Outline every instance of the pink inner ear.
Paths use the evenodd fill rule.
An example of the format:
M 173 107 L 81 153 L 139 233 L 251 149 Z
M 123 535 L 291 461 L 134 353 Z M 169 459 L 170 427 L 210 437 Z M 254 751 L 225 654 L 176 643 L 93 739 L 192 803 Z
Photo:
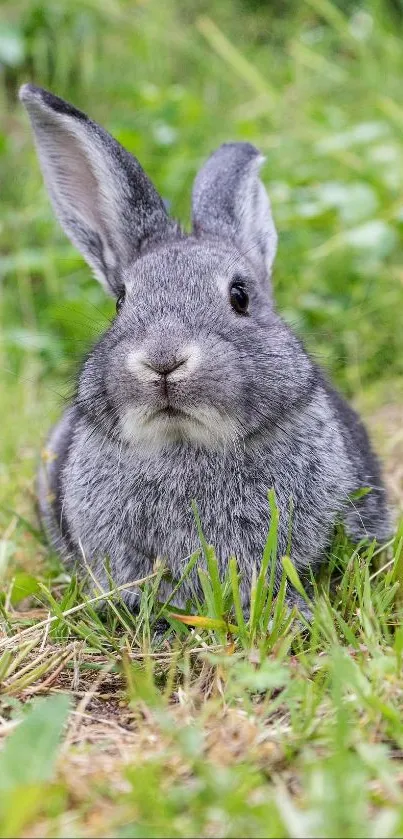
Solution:
M 57 216 L 67 234 L 89 263 L 100 281 L 109 289 L 109 278 L 121 257 L 123 262 L 130 247 L 123 229 L 121 203 L 125 196 L 124 184 L 126 173 L 117 171 L 108 149 L 102 142 L 95 132 L 90 134 L 86 124 L 67 115 L 55 112 L 35 101 L 30 104 L 29 110 L 35 132 L 37 149 L 45 182 Z
M 58 218 L 66 233 L 81 252 L 104 286 L 115 293 L 120 287 L 119 270 L 133 261 L 140 252 L 143 241 L 157 236 L 161 239 L 167 236 L 172 228 L 160 197 L 136 158 L 130 154 L 102 128 L 73 107 L 47 92 L 27 85 L 21 95 L 31 119 L 44 178 Z
M 50 153 L 43 161 L 44 176 L 47 181 L 47 170 L 51 168 L 49 189 L 59 192 L 59 202 L 63 193 L 63 200 L 71 205 L 74 214 L 79 215 L 84 223 L 95 231 L 103 227 L 103 222 L 101 210 L 101 195 L 98 182 L 92 169 L 89 153 L 84 153 L 82 141 L 79 141 L 72 131 L 65 129 L 61 130 L 57 124 L 52 125 L 52 142 L 48 144 Z

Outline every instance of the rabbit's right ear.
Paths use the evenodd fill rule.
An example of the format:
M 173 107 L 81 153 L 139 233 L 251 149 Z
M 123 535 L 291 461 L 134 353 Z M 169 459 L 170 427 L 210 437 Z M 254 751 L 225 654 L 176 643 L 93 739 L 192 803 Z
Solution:
M 84 114 L 59 98 L 40 88 L 27 84 L 20 89 L 20 98 L 26 107 L 31 120 L 44 179 L 56 213 L 65 231 L 93 269 L 99 280 L 114 294 L 119 292 L 121 271 L 135 259 L 143 243 L 149 239 L 161 239 L 168 235 L 172 227 L 165 210 L 163 202 L 136 159 L 103 129 Z
M 210 156 L 196 177 L 193 190 L 193 226 L 197 236 L 209 235 L 232 240 L 240 250 L 255 266 L 264 281 L 270 276 L 273 261 L 276 253 L 277 235 L 273 220 L 268 196 L 259 176 L 259 170 L 264 158 L 252 144 L 244 142 L 224 144 Z

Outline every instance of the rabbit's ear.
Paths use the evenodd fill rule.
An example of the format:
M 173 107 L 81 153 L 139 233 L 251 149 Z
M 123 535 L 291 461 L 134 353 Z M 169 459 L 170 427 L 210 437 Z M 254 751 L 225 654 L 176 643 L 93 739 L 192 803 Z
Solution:
M 211 235 L 232 240 L 265 277 L 269 276 L 276 251 L 277 235 L 271 212 L 270 203 L 265 189 L 259 177 L 259 170 L 264 158 L 252 144 L 239 142 L 222 145 L 208 160 L 197 175 L 193 190 L 193 225 L 196 236 Z
M 65 231 L 93 269 L 98 279 L 113 293 L 117 293 L 121 284 L 120 273 L 136 256 L 145 240 L 165 238 L 171 227 L 162 200 L 136 159 L 130 154 L 102 128 L 72 106 L 43 89 L 27 84 L 20 89 L 20 98 L 28 110 L 35 136 L 36 144 L 44 179 L 56 213 Z

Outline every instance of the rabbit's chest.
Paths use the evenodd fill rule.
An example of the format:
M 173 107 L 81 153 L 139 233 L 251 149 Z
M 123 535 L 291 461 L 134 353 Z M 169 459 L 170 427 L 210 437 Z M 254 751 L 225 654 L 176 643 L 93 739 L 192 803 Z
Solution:
M 136 545 L 151 556 L 182 557 L 196 548 L 199 543 L 196 520 L 198 514 L 205 538 L 216 547 L 218 553 L 238 550 L 241 542 L 244 550 L 249 534 L 253 529 L 253 538 L 260 543 L 263 539 L 268 525 L 267 489 L 251 484 L 247 475 L 233 468 L 232 463 L 222 464 L 203 459 L 198 463 L 182 461 L 171 464 L 169 468 L 139 466 L 137 475 L 128 479 L 126 486 L 125 513 L 128 532 Z
M 199 516 L 204 535 L 221 556 L 259 554 L 264 544 L 269 524 L 269 508 L 266 494 L 272 483 L 268 473 L 251 475 L 246 466 L 235 459 L 225 458 L 222 453 L 214 456 L 200 453 L 192 457 L 186 451 L 169 460 L 153 459 L 147 461 L 133 458 L 111 464 L 112 457 L 99 459 L 96 472 L 88 470 L 84 451 L 81 458 L 75 461 L 74 498 L 67 499 L 66 506 L 74 520 L 74 528 L 91 554 L 123 552 L 152 558 L 163 557 L 172 565 L 180 564 L 183 559 L 200 545 L 196 522 L 195 507 Z
M 269 489 L 274 486 L 282 492 L 287 488 L 278 479 L 278 469 L 274 468 L 273 459 L 261 454 L 252 458 L 251 453 L 211 453 L 184 449 L 171 457 L 157 457 L 147 460 L 136 458 L 135 453 L 125 457 L 111 446 L 99 453 L 95 469 L 93 453 L 82 445 L 71 454 L 68 471 L 69 480 L 65 487 L 63 510 L 74 541 L 79 538 L 88 556 L 109 556 L 119 562 L 125 557 L 143 557 L 146 561 L 161 557 L 177 572 L 183 567 L 183 559 L 200 546 L 194 506 L 198 513 L 205 539 L 215 547 L 217 554 L 223 563 L 234 554 L 252 567 L 261 557 L 270 522 L 270 513 L 267 495 Z

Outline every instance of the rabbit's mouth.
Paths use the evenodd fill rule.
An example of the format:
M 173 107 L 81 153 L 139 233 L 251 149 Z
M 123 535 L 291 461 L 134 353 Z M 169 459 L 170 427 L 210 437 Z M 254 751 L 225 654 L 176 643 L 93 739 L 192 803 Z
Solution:
M 177 418 L 188 419 L 191 417 L 186 412 L 181 409 L 173 407 L 173 406 L 169 404 L 154 412 L 150 419 L 151 421 L 157 417 L 165 416 L 171 418 Z
M 227 414 L 224 416 L 211 405 L 202 405 L 186 410 L 168 403 L 153 408 L 137 405 L 129 406 L 121 417 L 120 425 L 122 436 L 130 443 L 136 446 L 137 453 L 143 448 L 146 453 L 171 444 L 189 443 L 211 449 L 220 449 L 236 436 L 238 431 L 234 421 Z

